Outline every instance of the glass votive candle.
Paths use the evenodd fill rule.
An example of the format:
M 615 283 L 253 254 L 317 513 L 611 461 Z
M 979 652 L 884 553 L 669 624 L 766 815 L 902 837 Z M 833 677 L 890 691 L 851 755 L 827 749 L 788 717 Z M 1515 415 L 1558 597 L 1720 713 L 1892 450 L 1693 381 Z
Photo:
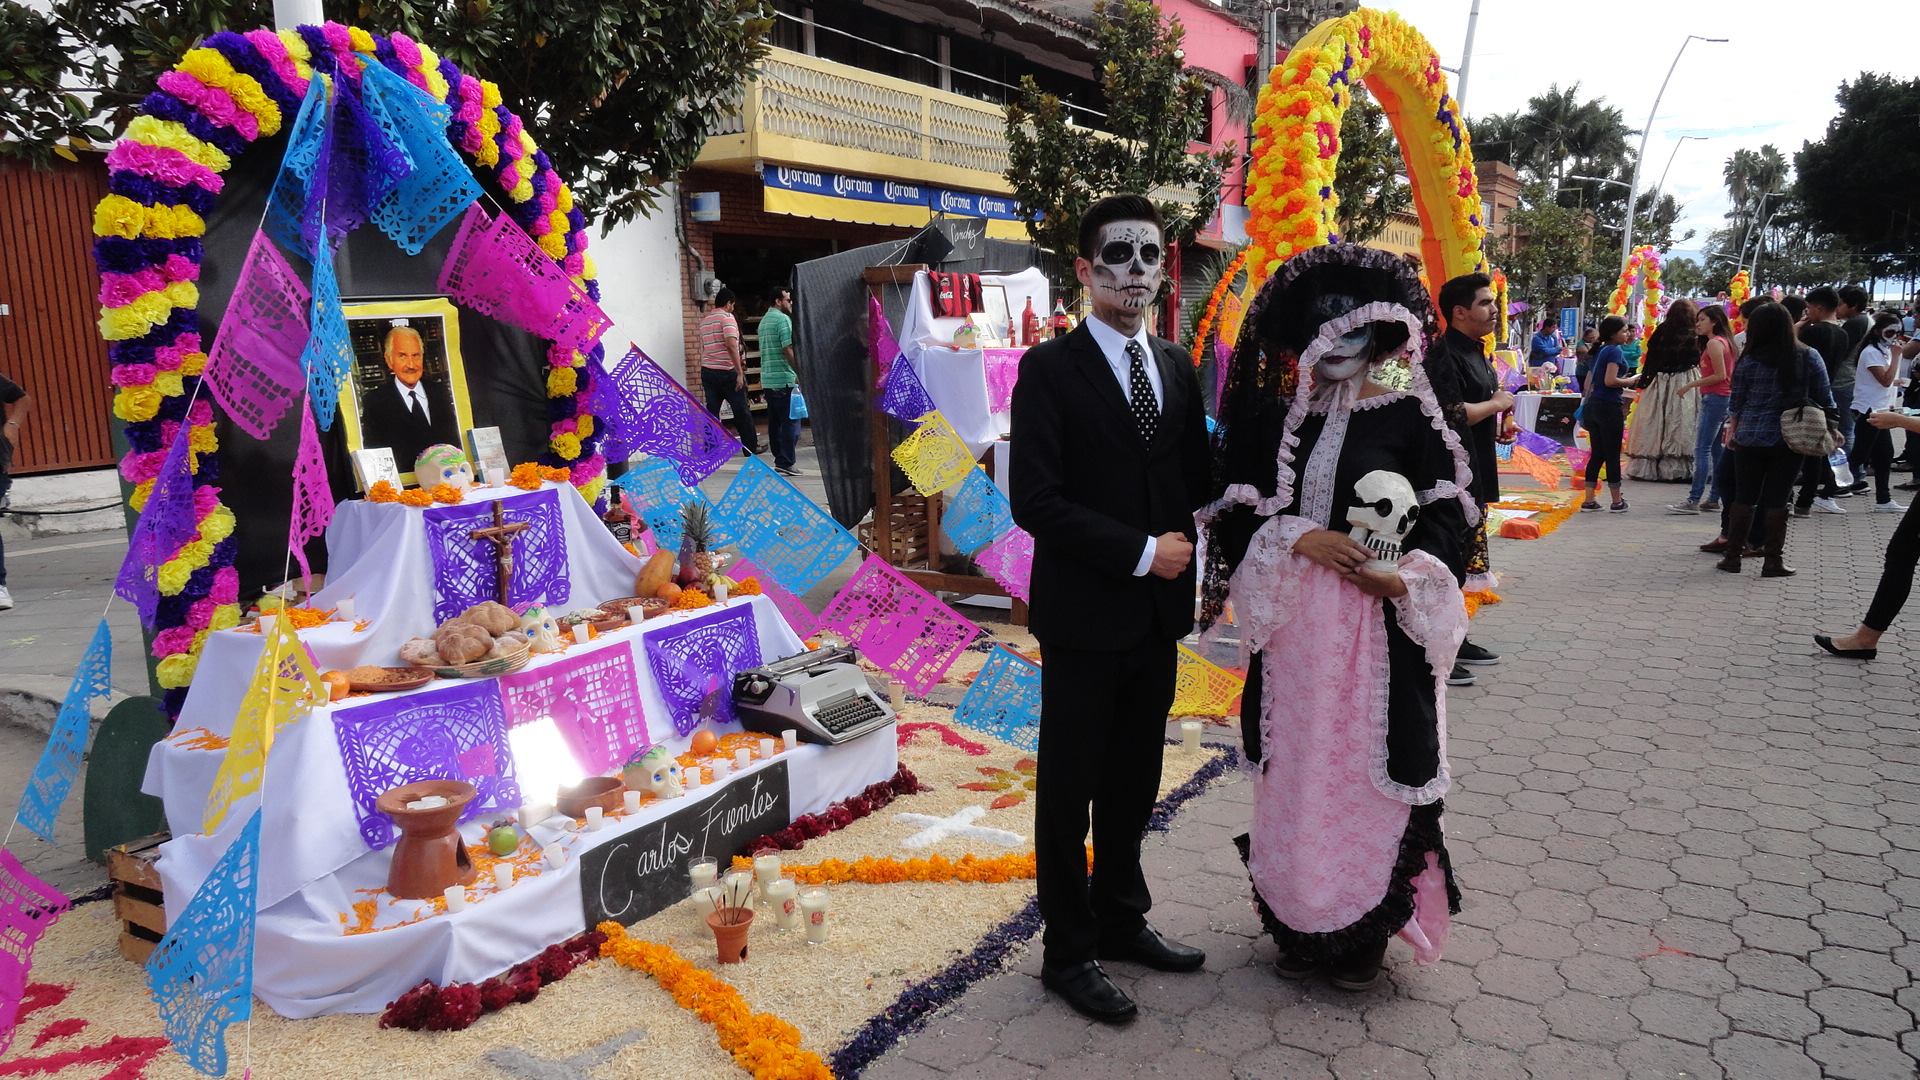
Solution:
M 749 767 L 752 757 L 750 749 L 742 747 L 735 751 L 734 758 L 734 766 L 736 770 L 744 770 Z
M 798 742 L 798 733 L 796 729 L 783 729 L 781 734 L 785 751 L 792 751 L 797 748 Z
M 646 617 L 642 605 L 635 604 L 627 609 L 630 625 L 639 625 L 643 623 Z
M 772 908 L 778 929 L 787 930 L 798 928 L 803 924 L 798 904 L 796 882 L 788 878 L 779 878 L 765 886 L 765 893 Z
M 696 765 L 685 770 L 683 774 L 683 786 L 685 790 L 690 791 L 702 786 L 704 774 L 701 765 Z
M 447 887 L 444 893 L 444 898 L 447 911 L 454 912 L 465 910 L 468 902 L 466 890 L 464 886 L 456 884 Z
M 895 712 L 899 713 L 903 711 L 906 703 L 906 689 L 903 683 L 896 679 L 890 679 L 888 684 L 890 704 Z
M 781 859 L 778 854 L 767 853 L 755 856 L 753 860 L 753 869 L 756 880 L 763 891 L 773 882 L 780 879 Z
M 550 844 L 543 849 L 543 860 L 549 868 L 557 870 L 565 864 L 565 852 L 558 844 Z
M 801 915 L 804 919 L 806 931 L 806 940 L 809 945 L 824 944 L 828 939 L 828 927 L 826 917 L 829 905 L 828 894 L 824 889 L 814 888 L 799 893 L 798 900 Z
M 639 811 L 641 804 L 641 792 L 629 789 L 623 792 L 624 809 L 628 813 L 635 813 Z
M 723 875 L 721 887 L 724 889 L 726 902 L 731 906 L 746 906 L 750 899 L 753 889 L 753 875 L 747 870 L 733 870 Z
M 355 621 L 355 614 L 354 599 L 351 595 L 341 599 L 334 605 L 335 615 L 340 620 L 350 622 Z
M 757 744 L 759 756 L 763 759 L 770 759 L 776 754 L 776 740 L 770 737 L 764 737 L 759 739 Z
M 725 890 L 717 885 L 694 889 L 691 898 L 695 924 L 698 931 L 705 933 L 708 929 L 707 916 L 725 907 Z
M 257 623 L 259 631 L 264 637 L 273 634 L 277 616 L 268 614 L 264 614 L 258 617 Z
M 1182 720 L 1180 725 L 1183 747 L 1186 752 L 1196 752 L 1200 750 L 1202 745 L 1201 738 L 1203 727 L 1202 722 L 1197 720 Z
M 591 631 L 590 625 L 585 622 L 577 622 L 571 625 L 571 633 L 574 643 L 583 645 L 589 642 Z
M 496 863 L 492 870 L 495 883 L 497 889 L 504 890 L 510 887 L 515 879 L 515 867 L 511 862 Z
M 704 856 L 691 859 L 688 864 L 688 871 L 690 883 L 694 891 L 711 886 L 716 882 L 718 875 L 718 859 L 711 857 Z
M 598 806 L 590 806 L 585 808 L 586 831 L 597 831 L 601 829 L 604 821 L 604 809 Z

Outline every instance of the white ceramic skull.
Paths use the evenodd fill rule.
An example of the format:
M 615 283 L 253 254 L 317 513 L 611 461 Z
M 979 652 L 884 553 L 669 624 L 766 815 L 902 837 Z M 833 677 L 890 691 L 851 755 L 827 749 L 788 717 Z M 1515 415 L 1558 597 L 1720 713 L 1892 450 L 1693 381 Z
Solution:
M 559 652 L 563 647 L 558 625 L 550 610 L 544 604 L 536 603 L 528 606 L 521 615 L 520 629 L 527 635 L 531 643 L 531 651 L 536 653 Z
M 1381 571 L 1392 571 L 1401 555 L 1403 541 L 1417 520 L 1420 512 L 1416 493 L 1410 482 L 1399 474 L 1383 470 L 1375 470 L 1364 475 L 1355 484 L 1355 502 L 1349 509 L 1347 517 L 1352 538 L 1375 554 L 1367 567 Z
M 665 746 L 654 746 L 625 766 L 622 777 L 627 788 L 648 792 L 661 799 L 678 797 L 684 794 L 682 768 L 672 753 Z
M 1093 289 L 1110 303 L 1124 310 L 1136 312 L 1144 311 L 1159 292 L 1163 271 L 1163 251 L 1161 230 L 1151 222 L 1142 220 L 1119 220 L 1104 225 L 1099 232 L 1099 246 L 1092 263 Z

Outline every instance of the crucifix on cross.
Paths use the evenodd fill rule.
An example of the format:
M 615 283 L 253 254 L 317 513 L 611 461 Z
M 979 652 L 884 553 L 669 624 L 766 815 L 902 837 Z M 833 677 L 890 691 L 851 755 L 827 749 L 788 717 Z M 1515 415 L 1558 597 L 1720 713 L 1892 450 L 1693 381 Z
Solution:
M 507 605 L 513 560 L 512 549 L 515 535 L 529 528 L 531 523 L 525 521 L 507 522 L 501 502 L 497 500 L 492 503 L 492 526 L 471 530 L 468 535 L 471 539 L 487 541 L 495 545 L 497 572 L 496 600 L 503 605 Z

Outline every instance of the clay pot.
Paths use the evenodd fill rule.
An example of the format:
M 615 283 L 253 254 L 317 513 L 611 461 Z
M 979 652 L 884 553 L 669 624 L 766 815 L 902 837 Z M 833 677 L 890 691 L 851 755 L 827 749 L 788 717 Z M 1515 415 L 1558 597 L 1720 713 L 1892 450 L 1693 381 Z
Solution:
M 598 806 L 608 813 L 622 805 L 625 786 L 620 778 L 597 776 L 586 778 L 572 788 L 563 789 L 557 800 L 556 809 L 561 815 L 572 818 L 584 818 L 587 807 Z
M 715 936 L 719 962 L 725 964 L 743 962 L 746 958 L 749 931 L 755 914 L 751 908 L 725 908 L 707 915 L 706 921 Z M 727 919 L 738 920 L 730 922 L 722 922 Z
M 394 788 L 378 796 L 376 808 L 391 818 L 402 834 L 393 849 L 387 889 L 395 897 L 413 899 L 441 896 L 449 885 L 472 883 L 478 876 L 456 827 L 463 810 L 478 795 L 474 785 L 454 780 L 424 780 Z M 429 809 L 409 810 L 407 804 L 431 795 L 446 799 L 445 805 Z

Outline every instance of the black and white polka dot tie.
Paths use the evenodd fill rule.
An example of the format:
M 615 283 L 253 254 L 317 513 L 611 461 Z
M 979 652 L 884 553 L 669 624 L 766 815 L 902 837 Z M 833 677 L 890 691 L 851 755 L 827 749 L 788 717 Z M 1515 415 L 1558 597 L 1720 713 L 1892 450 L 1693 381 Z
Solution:
M 1146 371 L 1144 351 L 1137 341 L 1129 341 L 1125 348 L 1130 361 L 1129 386 L 1130 405 L 1143 441 L 1151 447 L 1156 432 L 1158 408 Z

